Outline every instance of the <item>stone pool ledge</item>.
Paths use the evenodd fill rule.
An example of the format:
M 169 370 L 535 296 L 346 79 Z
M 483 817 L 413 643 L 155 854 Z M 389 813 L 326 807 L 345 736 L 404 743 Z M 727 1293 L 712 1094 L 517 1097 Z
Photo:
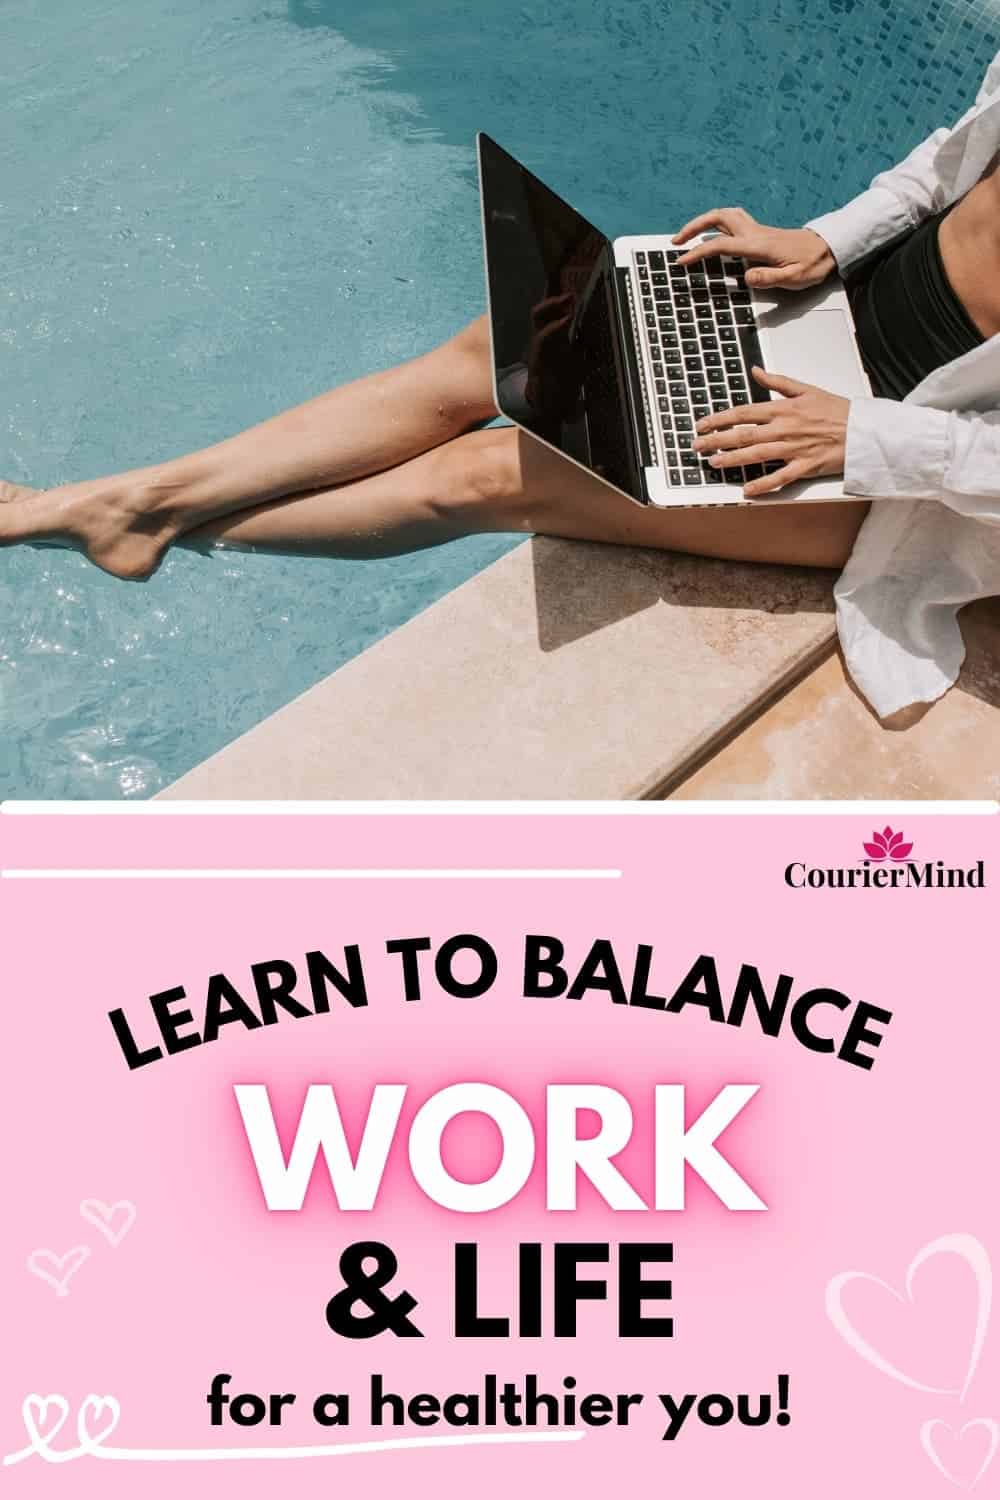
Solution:
M 662 795 L 835 649 L 830 575 L 827 571 L 730 564 L 651 551 L 534 538 L 511 552 L 174 783 L 160 797 L 197 800 L 332 799 L 631 799 Z

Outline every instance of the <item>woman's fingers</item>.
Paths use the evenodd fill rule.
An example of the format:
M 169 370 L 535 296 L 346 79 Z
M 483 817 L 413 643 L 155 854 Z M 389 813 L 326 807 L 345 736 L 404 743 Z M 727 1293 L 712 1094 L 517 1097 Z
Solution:
M 693 247 L 678 258 L 678 264 L 685 265 L 694 264 L 701 260 L 722 255 L 734 257 L 752 257 L 760 254 L 760 248 L 747 239 L 738 235 L 724 234 L 708 239 Z
M 807 466 L 800 461 L 793 461 L 775 471 L 749 483 L 744 486 L 744 497 L 749 498 L 757 498 L 771 494 L 798 480 L 808 477 Z
M 787 397 L 803 395 L 814 388 L 798 380 L 773 372 L 765 371 L 761 366 L 753 366 L 752 374 L 757 383 L 782 395 Z
M 771 462 L 791 458 L 793 451 L 789 443 L 771 442 L 760 442 L 728 451 L 716 453 L 709 457 L 708 462 L 713 468 L 726 469 L 751 464 Z
M 745 226 L 750 217 L 744 209 L 718 208 L 706 212 L 692 219 L 679 231 L 673 236 L 673 243 L 678 244 L 709 228 L 721 228 L 732 234 L 737 225 Z
M 782 413 L 777 410 L 775 404 L 770 402 L 751 404 L 731 408 L 722 412 L 712 414 L 699 420 L 695 426 L 699 435 L 722 430 L 740 425 L 769 422 Z
M 744 422 L 727 430 L 708 436 L 699 436 L 693 443 L 694 451 L 706 453 L 725 450 L 761 440 L 768 428 L 759 424 L 748 424 Z
M 746 282 L 753 288 L 765 288 L 784 285 L 797 282 L 803 273 L 803 267 L 797 263 L 773 267 L 752 267 L 746 271 Z

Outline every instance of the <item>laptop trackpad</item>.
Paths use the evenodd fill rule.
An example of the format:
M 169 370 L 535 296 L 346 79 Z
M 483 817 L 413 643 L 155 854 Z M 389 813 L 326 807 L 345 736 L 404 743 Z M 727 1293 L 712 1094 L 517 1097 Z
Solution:
M 788 317 L 781 314 L 763 313 L 759 320 L 762 352 L 768 369 L 847 397 L 867 395 L 858 352 L 844 311 L 835 308 L 813 309 L 798 317 Z

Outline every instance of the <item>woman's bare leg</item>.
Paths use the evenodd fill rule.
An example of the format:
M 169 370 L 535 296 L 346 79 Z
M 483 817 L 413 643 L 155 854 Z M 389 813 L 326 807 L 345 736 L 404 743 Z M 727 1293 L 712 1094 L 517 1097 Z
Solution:
M 865 502 L 661 510 L 639 507 L 531 438 L 510 428 L 458 435 L 494 415 L 486 324 L 481 318 L 461 334 L 422 359 L 342 388 L 198 454 L 133 474 L 47 492 L 0 494 L 0 542 L 57 540 L 80 546 L 100 565 L 125 577 L 147 577 L 171 542 L 353 557 L 392 555 L 480 531 L 528 532 L 667 549 L 737 560 L 842 566 L 867 509 Z
M 533 439 L 511 427 L 467 434 L 389 471 L 329 490 L 311 493 L 215 520 L 181 540 L 195 546 L 218 545 L 277 552 L 356 557 L 392 555 L 470 534 L 486 532 L 533 532 L 579 539 L 674 550 L 732 560 L 842 567 L 867 509 L 866 502 L 850 502 L 663 510 L 637 506 Z
M 481 318 L 439 348 L 398 368 L 345 385 L 201 452 L 130 473 L 41 492 L 26 492 L 0 485 L 0 545 L 42 539 L 78 546 L 103 568 L 124 577 L 144 577 L 154 570 L 167 547 L 187 530 L 244 508 L 306 491 L 343 485 L 405 462 L 494 417 L 487 320 Z

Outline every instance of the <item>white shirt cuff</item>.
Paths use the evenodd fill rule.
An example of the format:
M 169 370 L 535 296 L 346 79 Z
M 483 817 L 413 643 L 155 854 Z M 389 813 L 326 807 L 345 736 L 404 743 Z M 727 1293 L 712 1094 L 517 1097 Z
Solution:
M 942 492 L 950 448 L 947 412 L 888 399 L 860 398 L 851 401 L 847 430 L 844 487 L 848 494 L 861 497 L 938 499 Z
M 842 208 L 810 220 L 804 227 L 817 233 L 829 245 L 841 273 L 867 252 L 913 226 L 915 220 L 903 201 L 893 193 L 881 188 L 869 188 Z

